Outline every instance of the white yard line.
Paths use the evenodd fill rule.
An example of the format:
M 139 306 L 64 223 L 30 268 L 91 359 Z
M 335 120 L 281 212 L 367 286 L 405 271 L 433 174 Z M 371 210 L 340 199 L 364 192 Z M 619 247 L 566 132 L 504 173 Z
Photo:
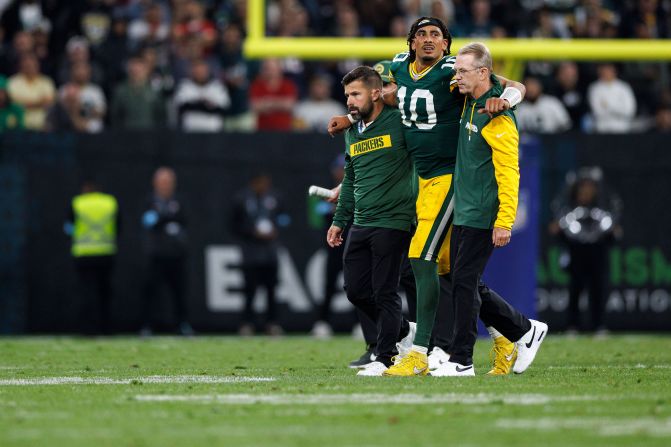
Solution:
M 553 365 L 547 366 L 547 369 L 560 369 L 571 370 L 594 369 L 607 369 L 613 366 L 608 364 L 604 364 L 602 365 Z M 639 363 L 632 365 L 618 365 L 617 368 L 629 368 L 644 369 L 648 368 L 653 369 L 671 369 L 671 365 L 667 364 L 648 365 Z
M 270 382 L 276 380 L 271 377 L 203 376 L 186 375 L 176 376 L 155 376 L 140 376 L 132 378 L 126 378 L 122 379 L 106 377 L 47 377 L 16 379 L 0 379 L 0 386 L 22 386 L 45 385 L 125 385 L 137 383 L 148 384 L 193 384 L 200 383 L 209 384 L 232 383 L 255 382 Z
M 586 430 L 596 433 L 601 436 L 622 436 L 642 434 L 650 436 L 666 437 L 671 436 L 671 418 L 663 419 L 647 417 L 638 417 L 634 419 L 605 417 L 601 418 L 591 417 L 570 418 L 552 417 L 544 417 L 535 419 L 531 418 L 519 419 L 498 419 L 495 424 L 497 428 L 512 430 L 541 431 Z
M 393 404 L 414 405 L 437 404 L 487 404 L 496 402 L 511 405 L 540 405 L 555 402 L 582 401 L 611 400 L 611 397 L 583 396 L 559 396 L 540 394 L 500 394 L 480 393 L 462 394 L 452 393 L 431 395 L 409 394 L 276 394 L 272 395 L 254 394 L 217 394 L 183 395 L 136 395 L 134 399 L 144 402 L 183 402 L 212 403 L 228 405 L 266 404 L 275 405 L 331 405 L 354 404 Z

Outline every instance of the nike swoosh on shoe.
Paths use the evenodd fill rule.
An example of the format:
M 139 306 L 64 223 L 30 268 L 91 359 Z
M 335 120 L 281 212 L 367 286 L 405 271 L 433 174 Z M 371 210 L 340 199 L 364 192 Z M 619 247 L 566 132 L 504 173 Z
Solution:
M 532 348 L 531 347 L 534 341 L 535 335 L 536 330 L 535 332 L 536 327 L 534 325 L 531 340 L 527 343 L 524 345 L 528 348 Z
M 463 372 L 464 372 L 473 368 L 473 365 L 463 368 L 458 367 L 460 366 L 456 366 L 456 371 L 460 373 Z

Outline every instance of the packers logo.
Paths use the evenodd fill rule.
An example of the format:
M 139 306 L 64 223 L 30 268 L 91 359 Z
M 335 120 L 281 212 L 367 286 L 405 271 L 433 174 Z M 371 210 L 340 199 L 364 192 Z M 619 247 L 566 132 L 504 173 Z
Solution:
M 380 136 L 364 140 L 350 145 L 350 156 L 353 157 L 374 151 L 385 148 L 391 147 L 391 137 L 388 133 L 387 135 Z
M 384 67 L 382 64 L 378 63 L 374 65 L 374 69 L 378 74 L 382 75 L 384 71 Z

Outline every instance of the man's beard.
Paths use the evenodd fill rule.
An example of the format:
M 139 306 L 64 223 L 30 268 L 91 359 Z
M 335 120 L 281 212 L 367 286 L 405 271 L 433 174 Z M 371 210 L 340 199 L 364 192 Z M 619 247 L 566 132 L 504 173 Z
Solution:
M 356 107 L 350 107 L 348 111 L 350 112 L 355 120 L 363 120 L 365 123 L 369 119 L 372 114 L 373 110 L 373 103 L 371 102 L 360 109 Z M 352 112 L 357 112 L 353 115 Z

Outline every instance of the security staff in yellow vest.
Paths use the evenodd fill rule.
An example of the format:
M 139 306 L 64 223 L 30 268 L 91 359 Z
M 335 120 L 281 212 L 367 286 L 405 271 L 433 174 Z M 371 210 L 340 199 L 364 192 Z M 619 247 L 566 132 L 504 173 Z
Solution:
M 118 203 L 114 196 L 100 192 L 94 181 L 86 180 L 82 186 L 81 193 L 73 198 L 70 211 L 70 218 L 65 227 L 66 231 L 72 238 L 71 253 L 74 259 L 79 282 L 80 302 L 80 321 L 83 331 L 88 334 L 108 333 L 111 295 L 111 279 L 117 247 L 117 237 L 120 226 Z

